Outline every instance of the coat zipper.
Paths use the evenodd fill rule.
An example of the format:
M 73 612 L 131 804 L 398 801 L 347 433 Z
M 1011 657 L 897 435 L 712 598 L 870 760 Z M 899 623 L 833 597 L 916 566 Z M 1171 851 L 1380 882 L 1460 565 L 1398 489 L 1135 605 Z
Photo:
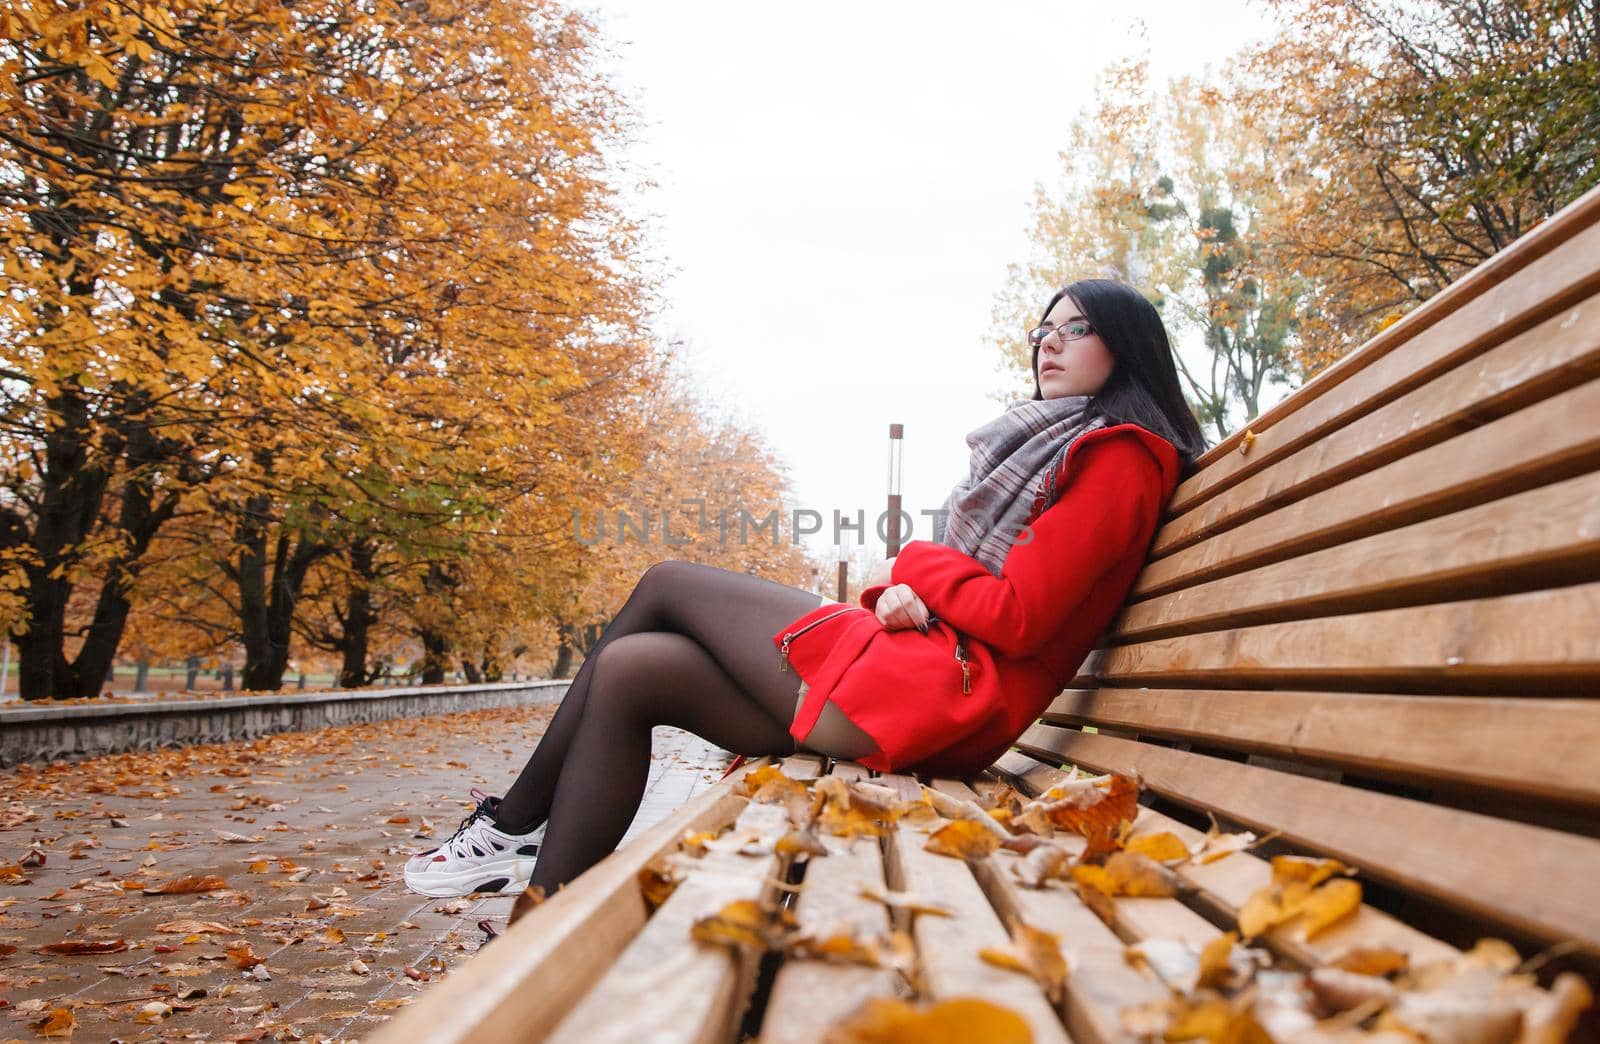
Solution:
M 796 631 L 787 633 L 781 638 L 779 672 L 787 672 L 789 657 L 788 651 L 790 643 L 795 637 L 826 621 L 844 613 L 852 610 L 855 606 L 848 606 L 808 624 Z
M 793 639 L 809 630 L 854 608 L 850 606 L 818 619 L 795 631 L 787 633 L 781 638 L 779 668 L 780 672 L 787 672 L 789 660 L 789 646 Z M 957 637 L 954 654 L 961 667 L 963 694 L 971 694 L 971 664 L 966 643 L 968 638 L 952 628 Z M 930 615 L 930 622 L 937 618 Z

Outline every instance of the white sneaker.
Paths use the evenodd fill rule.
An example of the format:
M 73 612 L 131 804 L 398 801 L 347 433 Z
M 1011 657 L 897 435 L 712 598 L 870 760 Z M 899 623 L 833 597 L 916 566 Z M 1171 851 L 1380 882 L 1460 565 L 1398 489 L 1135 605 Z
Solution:
M 475 788 L 470 793 L 480 801 L 476 808 L 464 818 L 454 834 L 435 849 L 411 857 L 405 866 L 404 881 L 409 890 L 432 897 L 450 897 L 482 892 L 517 893 L 525 889 L 533 871 L 545 828 L 543 824 L 526 834 L 508 834 L 492 826 L 492 817 L 501 799 L 484 794 Z

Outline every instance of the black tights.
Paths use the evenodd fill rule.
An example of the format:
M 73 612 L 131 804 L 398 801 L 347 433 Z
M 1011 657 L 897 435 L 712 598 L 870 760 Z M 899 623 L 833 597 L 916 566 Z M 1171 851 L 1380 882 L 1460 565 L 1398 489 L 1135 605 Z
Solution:
M 791 755 L 798 747 L 790 734 L 800 677 L 791 669 L 780 673 L 778 652 L 770 637 L 790 621 L 822 603 L 818 595 L 752 576 L 694 563 L 667 560 L 649 568 L 584 661 L 531 758 L 496 810 L 496 824 L 510 833 L 524 833 L 549 820 L 532 880 L 550 894 L 613 851 L 635 816 L 648 778 L 653 726 L 668 725 L 686 729 L 727 750 L 746 755 Z

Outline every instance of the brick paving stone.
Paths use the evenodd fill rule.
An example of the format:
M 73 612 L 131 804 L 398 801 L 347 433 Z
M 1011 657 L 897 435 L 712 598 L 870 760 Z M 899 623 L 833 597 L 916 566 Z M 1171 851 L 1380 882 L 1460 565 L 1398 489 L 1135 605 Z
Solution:
M 407 892 L 399 876 L 405 857 L 448 835 L 471 807 L 470 787 L 503 793 L 542 733 L 554 707 L 535 705 L 276 735 L 259 740 L 90 759 L 0 773 L 0 998 L 0 1038 L 36 1039 L 31 1026 L 57 1007 L 72 1008 L 78 1024 L 72 1040 L 358 1039 L 484 944 L 483 918 L 502 928 L 514 898 L 432 899 Z M 624 844 L 722 776 L 732 756 L 691 734 L 657 729 L 646 793 Z M 37 954 L 34 947 L 66 940 L 117 940 L 130 944 L 125 951 L 95 957 Z M 144 895 L 140 887 L 191 875 L 219 875 L 227 888 L 193 895 Z M 226 944 L 247 941 L 268 979 L 253 979 L 226 955 Z M 239 935 L 157 930 L 184 919 L 221 924 Z M 177 1009 L 157 1025 L 134 1021 L 141 1008 L 157 998 Z M 416 836 L 425 818 L 432 839 Z

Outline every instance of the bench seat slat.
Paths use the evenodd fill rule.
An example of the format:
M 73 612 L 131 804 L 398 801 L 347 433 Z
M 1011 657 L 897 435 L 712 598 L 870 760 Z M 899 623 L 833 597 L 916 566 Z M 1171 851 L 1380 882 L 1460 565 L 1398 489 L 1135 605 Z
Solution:
M 1594 902 L 1594 882 L 1600 879 L 1600 841 L 1589 838 L 1186 752 L 1045 725 L 1034 725 L 1016 744 L 1025 753 L 1140 777 L 1143 787 L 1181 803 L 1210 810 L 1260 831 L 1278 830 L 1291 842 L 1358 867 L 1361 871 L 1551 942 L 1572 940 L 1589 954 L 1600 954 L 1600 909 Z
M 708 851 L 685 870 L 684 879 L 550 1037 L 551 1044 L 588 1044 L 607 1041 L 622 1043 L 647 1037 L 661 1044 L 727 1039 L 755 973 L 754 962 L 749 955 L 731 948 L 694 941 L 689 932 L 697 919 L 715 914 L 731 901 L 762 899 L 774 891 L 766 881 L 779 870 L 780 858 L 774 855 L 752 857 L 730 852 Z M 735 831 L 756 831 L 764 842 L 775 842 L 788 828 L 787 812 L 781 804 L 749 802 L 735 823 Z
M 1070 1040 L 1060 1018 L 1036 982 L 1019 974 L 990 965 L 977 956 L 983 946 L 1007 946 L 1010 937 L 964 860 L 924 850 L 928 835 L 909 825 L 899 824 L 888 833 L 887 857 L 890 881 L 899 889 L 935 899 L 955 909 L 955 917 L 916 915 L 911 925 L 921 970 L 931 996 L 940 1000 L 958 996 L 976 996 L 1013 1009 L 1027 1021 L 1037 1044 Z M 905 775 L 883 775 L 877 781 L 896 788 L 904 801 L 921 797 L 920 783 Z
M 812 1044 L 821 1039 L 828 1027 L 845 1018 L 870 996 L 895 996 L 897 976 L 892 970 L 814 960 L 788 959 L 780 967 L 764 1012 L 760 1037 L 764 1044 Z M 875 837 L 849 839 L 818 833 L 829 854 L 807 860 L 802 890 L 797 897 L 794 913 L 801 929 L 820 936 L 839 929 L 863 937 L 877 937 L 891 927 L 884 904 L 858 894 L 864 885 L 882 892 L 887 889 L 882 853 Z M 866 771 L 851 763 L 836 763 L 830 773 L 847 779 L 863 776 Z
M 486 957 L 466 962 L 372 1035 L 375 1044 L 406 1044 L 423 1039 L 435 1044 L 488 1040 L 544 1039 L 645 924 L 648 915 L 638 882 L 638 872 L 659 855 L 675 848 L 685 832 L 716 831 L 735 821 L 749 801 L 733 793 L 735 776 L 709 786 L 676 811 L 597 864 L 501 934 Z M 526 989 L 529 982 L 539 983 L 539 989 Z
M 1594 223 L 1600 199 L 1592 192 L 1541 227 L 1547 237 L 1528 236 L 1335 363 L 1248 425 L 1255 438 L 1247 454 L 1236 451 L 1243 431 L 1221 441 L 1198 460 L 1199 472 L 1178 487 L 1167 508 L 1174 518 L 1155 539 L 1154 554 L 1163 555 L 1204 538 L 1225 518 L 1197 508 L 1248 477 L 1485 351 L 1600 291 L 1600 270 L 1592 260 L 1600 254 L 1600 224 Z M 1498 286 L 1484 277 L 1488 270 L 1499 270 Z
M 1433 696 L 1279 690 L 1137 688 L 1066 689 L 1046 710 L 1041 720 L 1057 725 L 1091 725 L 1336 766 L 1387 778 L 1453 784 L 1595 808 L 1600 802 L 1600 700 Z
M 1132 966 L 1125 958 L 1126 946 L 1117 933 L 1084 904 L 1074 890 L 1058 882 L 1040 890 L 1021 886 L 1009 868 L 1021 857 L 1009 852 L 998 852 L 972 865 L 973 873 L 1002 922 L 1016 916 L 1029 925 L 1060 936 L 1059 945 L 1069 969 L 1066 990 L 1059 1011 L 1073 1040 L 1080 1044 L 1131 1043 L 1136 1039 L 1127 1033 L 1120 1015 L 1124 1010 L 1164 999 L 1169 991 L 1151 975 Z M 977 795 L 961 781 L 936 779 L 930 785 L 957 798 L 976 801 Z M 1122 906 L 1175 901 L 1122 899 L 1113 901 Z M 1195 926 L 1186 922 L 1183 929 L 1193 931 Z M 1148 916 L 1134 919 L 1146 923 Z
M 1600 672 L 1600 629 L 1574 623 L 1600 619 L 1600 581 L 1509 595 L 1235 628 L 1097 649 L 1081 664 L 1078 676 L 1121 687 L 1196 684 L 1217 687 L 1327 688 L 1331 686 L 1456 694 L 1483 692 L 1503 695 L 1510 687 L 1529 695 L 1591 695 Z

